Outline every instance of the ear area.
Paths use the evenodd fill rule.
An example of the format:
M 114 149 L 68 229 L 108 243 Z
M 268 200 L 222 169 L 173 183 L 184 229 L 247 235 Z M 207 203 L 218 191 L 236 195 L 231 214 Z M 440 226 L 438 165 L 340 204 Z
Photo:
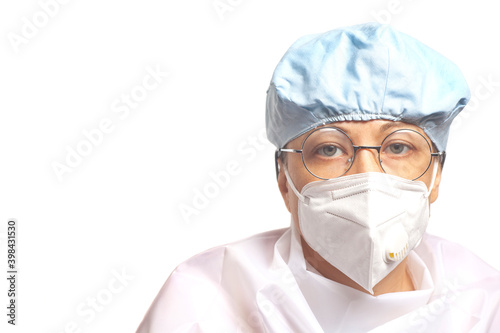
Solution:
M 288 183 L 285 174 L 284 169 L 285 165 L 284 167 L 282 160 L 278 158 L 277 161 L 277 172 L 278 186 L 283 199 L 288 211 L 291 212 L 291 210 L 289 200 L 290 190 L 289 192 Z

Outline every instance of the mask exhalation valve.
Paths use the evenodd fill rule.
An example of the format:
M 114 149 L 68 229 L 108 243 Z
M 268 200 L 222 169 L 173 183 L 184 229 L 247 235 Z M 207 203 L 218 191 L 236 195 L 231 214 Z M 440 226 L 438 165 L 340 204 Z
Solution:
M 385 246 L 386 250 L 384 259 L 387 263 L 400 261 L 405 258 L 408 252 L 408 236 L 406 232 L 401 224 L 395 224 L 388 230 L 385 239 Z

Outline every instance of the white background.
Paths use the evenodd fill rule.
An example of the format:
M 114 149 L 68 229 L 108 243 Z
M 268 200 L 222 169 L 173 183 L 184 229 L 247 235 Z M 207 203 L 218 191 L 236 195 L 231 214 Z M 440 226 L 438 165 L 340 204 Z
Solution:
M 0 236 L 5 236 L 7 219 L 17 218 L 19 226 L 18 326 L 6 325 L 7 283 L 3 277 L 0 284 L 0 330 L 10 332 L 134 332 L 164 281 L 177 264 L 205 249 L 289 224 L 289 215 L 282 203 L 275 181 L 272 145 L 257 139 L 264 126 L 265 93 L 274 68 L 290 44 L 299 36 L 379 19 L 420 40 L 452 59 L 463 71 L 474 95 L 478 90 L 477 104 L 466 111 L 452 132 L 438 201 L 433 207 L 429 231 L 465 245 L 496 268 L 500 270 L 498 149 L 500 82 L 498 34 L 500 23 L 494 1 L 369 0 L 359 1 L 289 1 L 221 0 L 229 8 L 216 10 L 213 1 L 122 1 L 73 0 L 52 8 L 52 16 L 45 23 L 41 5 L 56 1 L 3 1 L 0 7 Z M 53 168 L 54 161 L 65 165 L 68 152 L 86 140 L 83 131 L 95 130 L 103 119 L 109 119 L 114 125 L 80 162 L 59 180 Z M 138 92 L 149 67 L 169 74 L 127 116 L 113 111 L 123 94 Z M 237 172 L 216 189 L 210 174 L 224 171 L 228 164 L 237 163 Z M 12 37 L 29 33 L 26 21 L 42 26 L 16 47 Z M 180 212 L 180 207 L 192 206 L 195 200 L 201 209 L 186 219 Z M 6 273 L 6 241 L 2 238 L 1 268 Z M 213 197 L 204 201 L 195 193 L 208 189 Z M 116 280 L 115 274 L 125 274 L 126 281 Z M 89 302 L 94 298 L 98 302 L 94 311 Z

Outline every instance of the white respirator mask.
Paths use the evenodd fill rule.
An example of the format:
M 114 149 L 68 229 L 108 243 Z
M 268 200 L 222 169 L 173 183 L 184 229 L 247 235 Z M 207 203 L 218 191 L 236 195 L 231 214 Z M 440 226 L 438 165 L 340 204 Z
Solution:
M 299 200 L 298 205 L 298 217 L 301 234 L 309 246 L 328 262 L 373 295 L 373 287 L 391 272 L 420 242 L 428 224 L 429 216 L 429 196 L 431 192 L 422 181 L 414 181 L 379 172 L 360 173 L 322 181 L 315 181 L 307 184 L 298 193 L 285 167 L 285 173 L 288 183 Z M 431 190 L 438 170 L 435 162 Z

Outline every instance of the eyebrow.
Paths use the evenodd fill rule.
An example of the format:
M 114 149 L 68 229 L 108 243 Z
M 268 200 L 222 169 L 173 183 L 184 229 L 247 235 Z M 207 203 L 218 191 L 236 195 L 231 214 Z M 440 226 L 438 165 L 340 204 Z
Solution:
M 381 126 L 379 130 L 379 133 L 383 133 L 391 129 L 396 128 L 407 128 L 407 126 L 403 126 L 405 125 L 397 122 L 390 122 L 382 125 Z M 343 131 L 348 134 L 350 134 L 351 131 L 347 128 L 343 128 L 343 126 L 331 126 L 342 130 Z
M 395 127 L 405 127 L 400 124 L 395 122 L 389 122 L 391 123 L 387 123 L 381 126 L 381 132 L 384 132 Z

